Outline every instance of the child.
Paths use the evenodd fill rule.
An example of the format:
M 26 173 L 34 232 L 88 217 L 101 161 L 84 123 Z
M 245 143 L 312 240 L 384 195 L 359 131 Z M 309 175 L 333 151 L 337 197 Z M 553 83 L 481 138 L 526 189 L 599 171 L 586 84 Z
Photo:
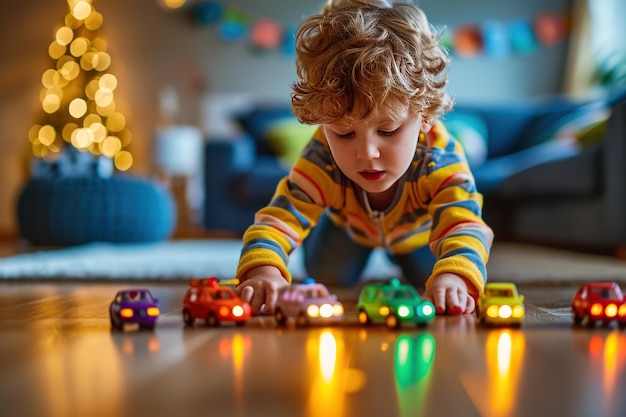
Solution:
M 287 267 L 288 255 L 302 244 L 308 273 L 322 283 L 348 285 L 357 282 L 373 248 L 382 247 L 401 268 L 405 278 L 417 286 L 425 286 L 424 296 L 433 301 L 438 313 L 458 314 L 471 313 L 486 281 L 486 265 L 493 237 L 492 231 L 481 219 L 482 196 L 478 193 L 460 144 L 450 137 L 438 118 L 452 108 L 452 100 L 446 92 L 448 57 L 422 11 L 411 3 L 393 3 L 383 0 L 328 0 L 321 14 L 310 16 L 301 23 L 296 35 L 298 81 L 293 84 L 292 110 L 302 123 L 320 125 L 289 174 L 278 185 L 272 202 L 256 214 L 254 223 L 244 234 L 242 251 L 237 273 L 239 294 L 257 311 L 264 305 L 266 312 L 273 312 L 278 288 L 292 281 Z

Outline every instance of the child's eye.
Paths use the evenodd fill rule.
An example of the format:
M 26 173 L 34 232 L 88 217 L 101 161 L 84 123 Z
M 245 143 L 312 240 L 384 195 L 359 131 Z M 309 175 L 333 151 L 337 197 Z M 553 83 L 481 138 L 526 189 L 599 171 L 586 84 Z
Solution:
M 397 128 L 397 129 L 391 131 L 387 131 L 379 130 L 378 133 L 379 135 L 384 136 L 391 136 L 397 133 L 400 129 L 401 128 Z
M 354 132 L 348 132 L 350 133 L 346 133 L 340 134 L 341 133 L 336 133 L 337 137 L 342 138 L 349 138 L 353 136 L 354 134 Z

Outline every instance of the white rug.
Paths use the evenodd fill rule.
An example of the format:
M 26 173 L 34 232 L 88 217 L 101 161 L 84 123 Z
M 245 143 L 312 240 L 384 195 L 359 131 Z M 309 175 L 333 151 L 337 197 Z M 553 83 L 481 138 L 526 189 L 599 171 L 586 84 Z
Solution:
M 0 279 L 104 279 L 127 280 L 143 279 L 158 280 L 187 279 L 214 276 L 222 278 L 232 278 L 235 274 L 241 247 L 241 240 L 177 240 L 150 244 L 118 244 L 96 243 L 64 249 L 52 250 L 41 250 L 0 259 Z M 383 253 L 377 251 L 371 259 L 365 272 L 365 278 L 383 278 L 398 274 L 399 270 L 386 259 Z M 296 250 L 291 257 L 289 267 L 294 278 L 306 278 L 300 250 Z
M 233 278 L 241 248 L 240 240 L 176 240 L 152 244 L 114 244 L 98 243 L 58 250 L 41 250 L 0 259 L 0 280 L 46 280 L 50 279 L 89 280 L 181 280 L 214 276 L 222 278 Z M 626 281 L 626 261 L 607 257 L 532 246 L 503 243 L 494 245 L 488 266 L 489 280 L 494 281 L 529 282 L 547 282 L 554 283 L 605 280 Z M 364 279 L 386 278 L 399 275 L 399 269 L 390 262 L 381 251 L 376 250 L 372 256 L 364 274 Z M 295 278 L 306 278 L 300 249 L 292 255 L 289 267 Z

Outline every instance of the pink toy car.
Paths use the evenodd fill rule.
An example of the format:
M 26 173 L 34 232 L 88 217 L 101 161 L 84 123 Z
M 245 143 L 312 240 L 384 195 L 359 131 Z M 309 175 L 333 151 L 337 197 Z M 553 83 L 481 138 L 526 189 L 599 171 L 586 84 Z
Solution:
M 626 299 L 617 283 L 613 282 L 604 282 L 600 283 L 585 283 L 581 285 L 574 298 L 572 304 L 572 310 L 573 320 L 576 325 L 580 325 L 585 321 L 588 326 L 592 327 L 598 322 L 605 324 L 615 321 L 621 329 L 626 328 Z
M 279 326 L 285 325 L 289 317 L 293 317 L 296 321 L 296 325 L 301 326 L 306 326 L 310 324 L 329 323 L 338 322 L 344 319 L 344 307 L 342 303 L 338 301 L 336 295 L 330 293 L 326 286 L 320 283 L 316 283 L 313 279 L 309 278 L 301 283 L 293 283 L 280 289 L 279 292 L 274 315 L 276 321 Z

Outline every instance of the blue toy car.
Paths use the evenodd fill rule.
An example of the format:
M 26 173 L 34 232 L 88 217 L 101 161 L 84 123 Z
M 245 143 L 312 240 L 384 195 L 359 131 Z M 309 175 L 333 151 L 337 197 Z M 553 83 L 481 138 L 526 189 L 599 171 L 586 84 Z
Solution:
M 117 330 L 123 330 L 125 325 L 130 324 L 137 324 L 142 329 L 153 330 L 160 313 L 158 300 L 146 289 L 130 289 L 119 291 L 110 305 L 109 310 L 110 321 L 113 328 Z

